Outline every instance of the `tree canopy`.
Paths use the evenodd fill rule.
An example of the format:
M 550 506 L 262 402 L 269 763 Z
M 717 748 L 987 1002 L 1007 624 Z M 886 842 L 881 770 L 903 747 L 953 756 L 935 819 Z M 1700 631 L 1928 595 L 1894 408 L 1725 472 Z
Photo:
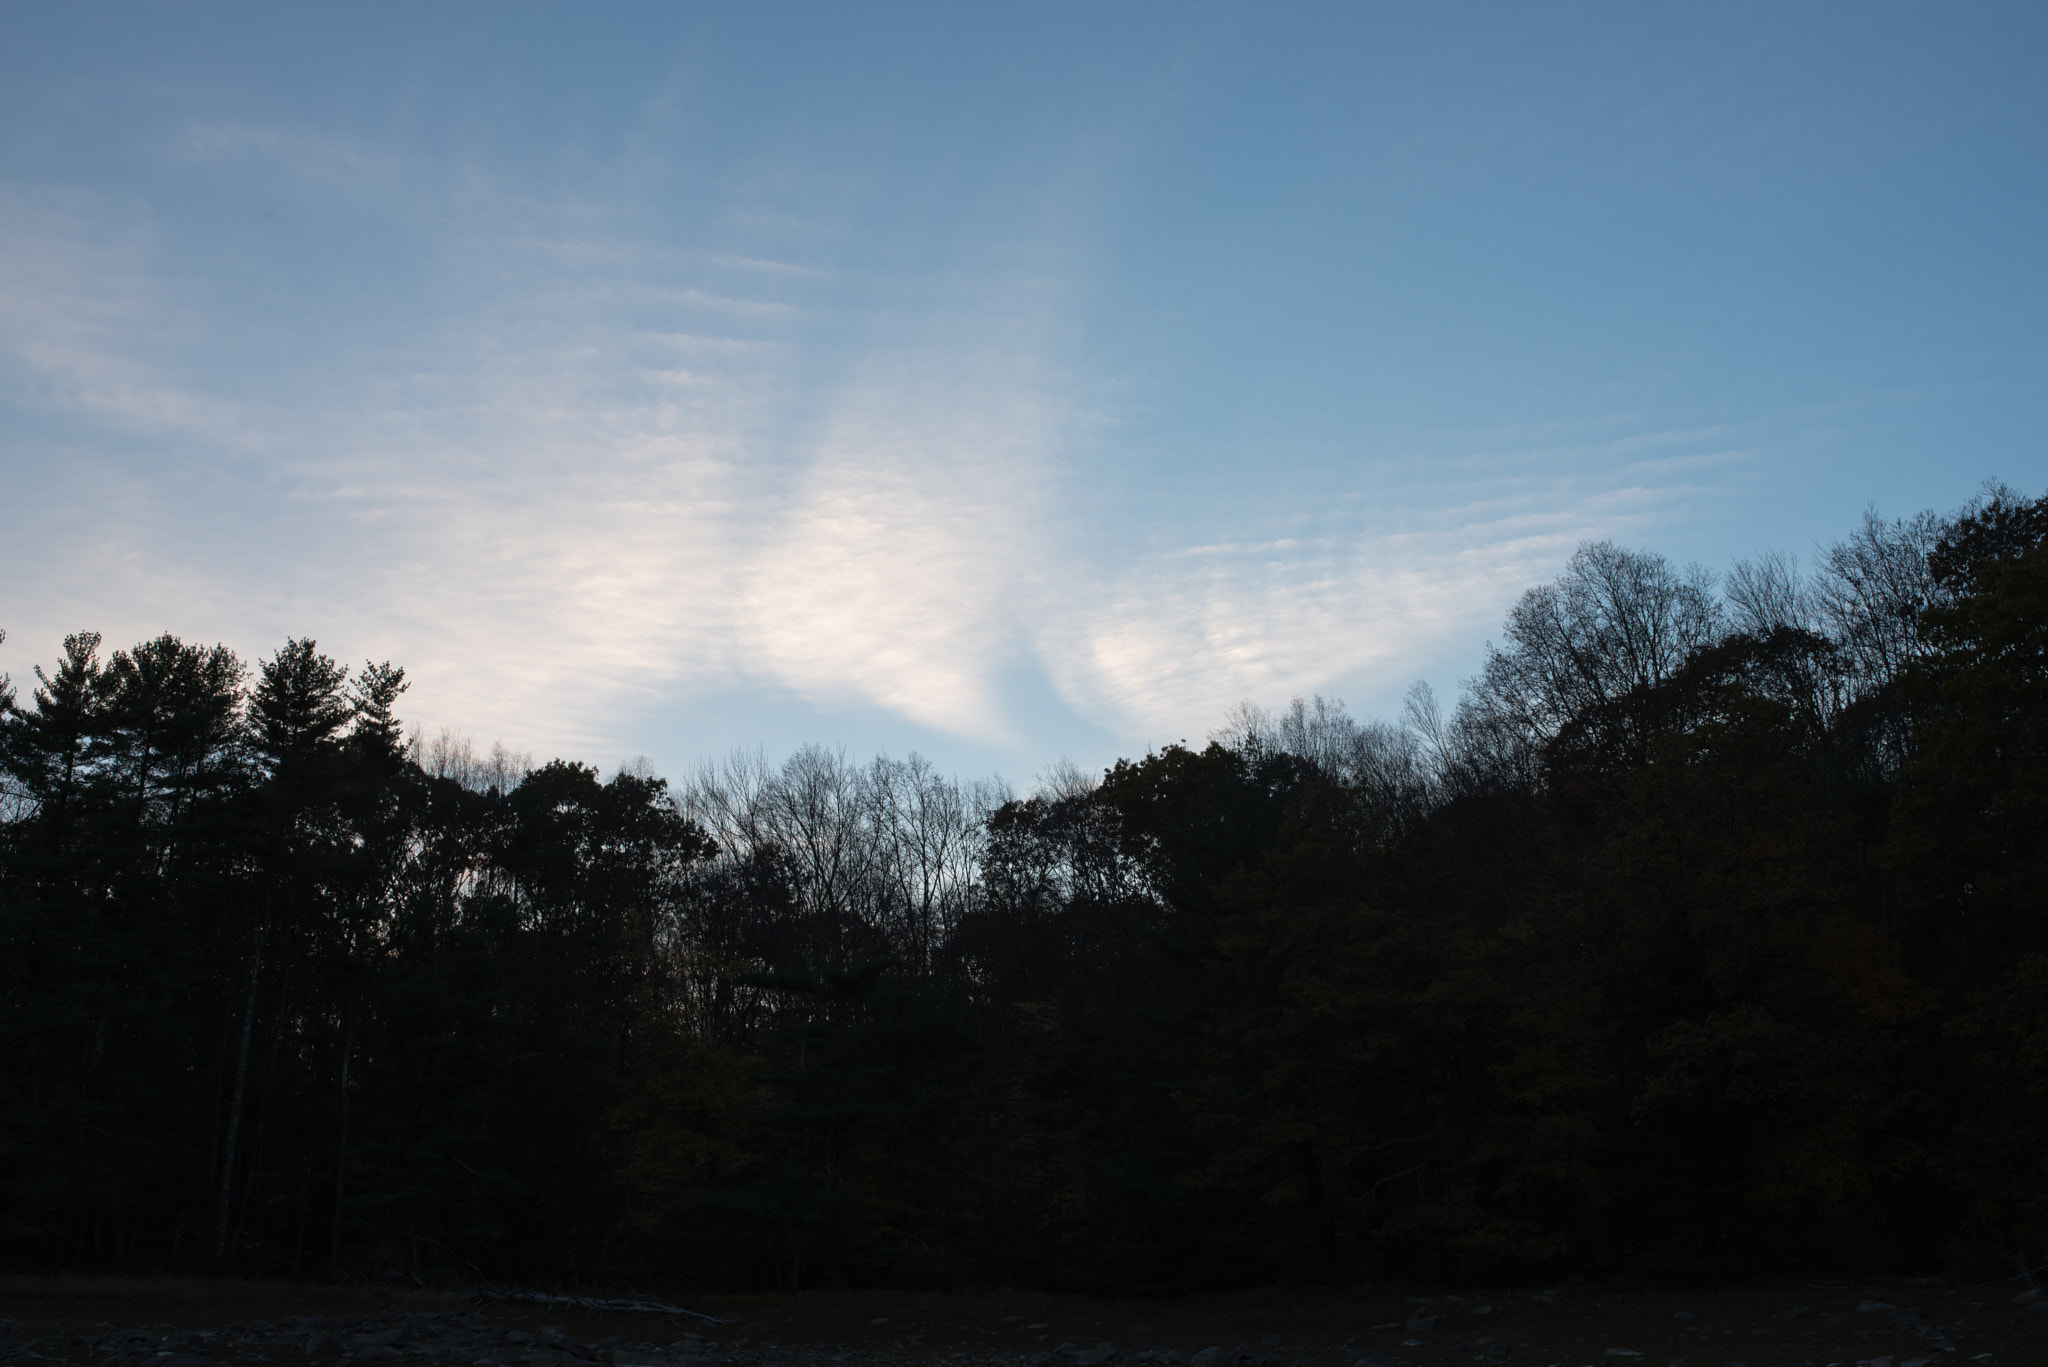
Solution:
M 2048 503 L 1996 487 L 1955 513 L 1863 522 L 1805 573 L 1773 556 L 1717 577 L 1603 541 L 1581 547 L 1556 582 L 1529 590 L 1453 708 L 1418 689 L 1399 723 L 1359 722 L 1325 699 L 1238 709 L 1206 746 L 1172 746 L 1026 795 L 940 776 L 921 758 L 861 762 L 812 746 L 778 766 L 746 753 L 671 783 L 405 734 L 399 667 L 346 668 L 301 638 L 256 663 L 167 634 L 112 653 L 83 631 L 22 690 L 0 678 L 0 1257 L 15 1266 L 564 1280 L 654 1276 L 731 1286 L 994 1282 L 1140 1291 L 1373 1275 L 1547 1277 L 1568 1269 L 1701 1277 L 1780 1269 L 1995 1269 L 2048 1243 Z

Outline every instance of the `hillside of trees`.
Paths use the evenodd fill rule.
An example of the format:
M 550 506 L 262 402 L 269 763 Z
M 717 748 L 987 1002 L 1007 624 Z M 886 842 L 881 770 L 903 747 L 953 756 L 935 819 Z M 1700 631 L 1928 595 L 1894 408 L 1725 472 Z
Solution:
M 1782 1271 L 1913 1269 L 1999 1277 L 2048 1257 L 2048 501 L 1992 487 L 1956 513 L 1864 522 L 1803 572 L 1771 557 L 1717 577 L 1599 542 L 1514 606 L 1480 673 L 1448 707 L 1418 686 L 1398 722 L 1358 722 L 1324 700 L 1236 712 L 1213 740 L 1056 778 L 1025 799 L 906 762 L 806 748 L 778 766 L 744 755 L 676 783 L 406 737 L 398 667 L 346 669 L 298 639 L 256 665 L 167 635 L 110 653 L 88 632 L 0 699 L 0 1262 L 22 1270 L 178 1270 L 413 1280 L 750 1287 L 1003 1284 L 1146 1291 L 1354 1278 L 1727 1277 Z

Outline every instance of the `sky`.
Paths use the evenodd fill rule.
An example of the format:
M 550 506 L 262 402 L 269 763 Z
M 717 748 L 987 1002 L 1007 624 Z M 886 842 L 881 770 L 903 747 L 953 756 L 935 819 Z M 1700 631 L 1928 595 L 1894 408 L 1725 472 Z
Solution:
M 1809 558 L 1862 515 L 1956 507 L 1988 477 L 2048 489 L 2048 9 L 2036 4 L 930 4 L 493 4 L 7 4 L 0 77 L 0 666 L 21 686 L 73 630 L 100 630 L 111 649 L 166 631 L 258 658 L 299 636 L 344 660 L 403 664 L 410 723 L 607 768 L 640 755 L 669 775 L 733 749 L 822 743 L 1026 783 L 1062 756 L 1088 768 L 1214 729 L 1232 704 L 1320 693 L 1385 716 L 1416 679 L 1454 696 L 1515 598 L 1598 537 L 1714 567 L 1773 548 Z

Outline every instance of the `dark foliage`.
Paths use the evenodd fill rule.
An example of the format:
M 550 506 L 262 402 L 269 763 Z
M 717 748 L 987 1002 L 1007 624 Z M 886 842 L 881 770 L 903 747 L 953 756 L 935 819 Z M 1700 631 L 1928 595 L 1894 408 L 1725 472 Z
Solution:
M 588 1280 L 628 1277 L 745 1285 L 1014 1283 L 1140 1291 L 1372 1275 L 1550 1277 L 1566 1270 L 1709 1277 L 1767 1270 L 1992 1267 L 2048 1245 L 2048 503 L 1995 488 L 1955 515 L 1863 524 L 1805 578 L 1785 559 L 1738 567 L 1726 584 L 1605 543 L 1583 547 L 1558 582 L 1530 591 L 1452 714 L 1418 691 L 1403 727 L 1356 723 L 1320 699 L 1274 717 L 1247 707 L 1205 748 L 1172 747 L 1020 800 L 904 763 L 804 750 L 778 770 L 743 755 L 682 785 L 404 738 L 399 668 L 345 669 L 299 639 L 256 666 L 167 635 L 104 658 L 97 635 L 77 634 L 22 698 L 0 678 L 0 1254 L 17 1267 Z

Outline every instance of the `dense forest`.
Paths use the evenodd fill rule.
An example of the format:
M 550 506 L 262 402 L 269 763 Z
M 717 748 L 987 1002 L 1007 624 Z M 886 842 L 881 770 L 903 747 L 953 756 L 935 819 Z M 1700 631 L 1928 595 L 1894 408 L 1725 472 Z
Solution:
M 1034 1285 L 1138 1291 L 1378 1276 L 1509 1279 L 1587 1273 L 1713 1278 L 1776 1270 L 1929 1268 L 1989 1277 L 2048 1260 L 2048 502 L 1994 486 L 1957 513 L 1865 522 L 1802 570 L 1770 557 L 1718 577 L 1603 541 L 1522 597 L 1459 700 L 1443 708 L 1419 685 L 1398 722 L 1359 722 L 1324 700 L 1238 710 L 1210 742 L 1045 779 L 1032 797 L 948 779 L 924 764 L 805 749 L 778 766 L 744 755 L 675 783 L 406 735 L 398 667 L 344 668 L 301 639 L 255 665 L 168 635 L 108 654 L 85 632 L 0 703 L 0 1261 L 26 1270 L 159 1269 L 565 1285 Z

